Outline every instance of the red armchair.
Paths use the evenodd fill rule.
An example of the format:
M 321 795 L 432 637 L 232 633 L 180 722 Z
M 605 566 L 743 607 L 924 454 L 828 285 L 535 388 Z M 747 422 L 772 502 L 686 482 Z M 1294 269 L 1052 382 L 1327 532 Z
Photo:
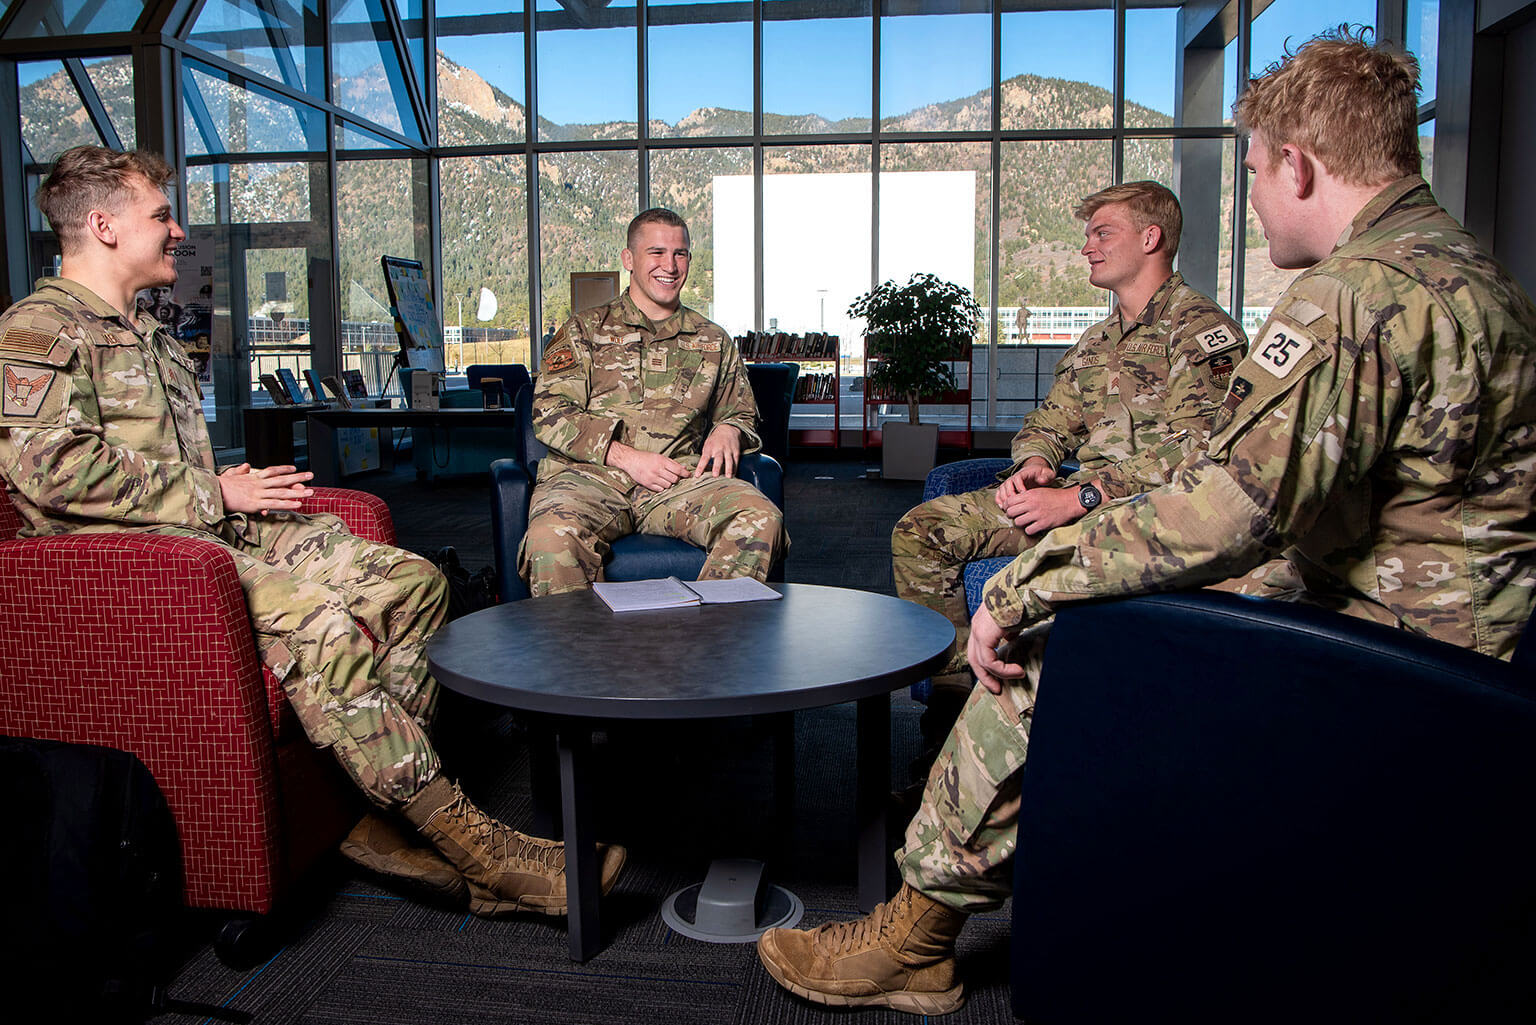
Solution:
M 105 745 L 133 752 L 150 768 L 167 797 L 181 836 L 188 906 L 265 915 L 318 858 L 335 847 L 360 812 L 360 799 L 333 758 L 309 745 L 279 686 L 258 659 L 233 560 L 226 549 L 214 543 L 124 531 L 16 540 L 20 521 L 11 503 L 0 495 L 0 733 Z M 320 488 L 304 511 L 335 513 L 361 537 L 392 544 L 396 533 L 386 504 L 363 492 Z

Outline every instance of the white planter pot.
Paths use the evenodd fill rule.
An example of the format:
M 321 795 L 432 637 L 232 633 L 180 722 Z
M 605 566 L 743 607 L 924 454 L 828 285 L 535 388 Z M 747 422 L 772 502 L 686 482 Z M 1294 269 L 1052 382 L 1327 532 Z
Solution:
M 898 421 L 889 421 L 882 424 L 882 474 L 885 479 L 906 480 L 923 480 L 935 465 L 939 428 L 937 424 L 914 424 Z

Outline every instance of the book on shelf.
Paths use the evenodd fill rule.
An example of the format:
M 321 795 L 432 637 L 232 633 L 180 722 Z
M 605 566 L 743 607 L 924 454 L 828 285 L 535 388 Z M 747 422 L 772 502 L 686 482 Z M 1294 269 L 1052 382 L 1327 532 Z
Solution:
M 619 582 L 601 581 L 592 584 L 595 594 L 615 612 L 654 610 L 709 604 L 721 604 L 780 599 L 781 593 L 750 577 L 685 582 L 674 576 L 644 580 Z

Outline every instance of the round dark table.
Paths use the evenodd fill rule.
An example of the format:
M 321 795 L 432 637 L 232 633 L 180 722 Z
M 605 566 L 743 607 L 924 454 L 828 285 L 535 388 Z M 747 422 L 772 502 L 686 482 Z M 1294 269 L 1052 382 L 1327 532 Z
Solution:
M 613 719 L 682 719 L 780 713 L 857 700 L 857 797 L 859 904 L 866 911 L 888 896 L 885 808 L 890 784 L 890 693 L 943 667 L 954 640 L 954 627 L 938 612 L 893 597 L 850 589 L 802 584 L 773 584 L 783 599 L 615 614 L 590 591 L 505 603 L 446 624 L 427 646 L 430 669 L 444 687 L 485 701 L 550 717 L 559 761 L 560 802 L 567 853 L 569 940 L 572 959 L 586 961 L 600 949 L 597 874 L 586 766 L 593 728 Z

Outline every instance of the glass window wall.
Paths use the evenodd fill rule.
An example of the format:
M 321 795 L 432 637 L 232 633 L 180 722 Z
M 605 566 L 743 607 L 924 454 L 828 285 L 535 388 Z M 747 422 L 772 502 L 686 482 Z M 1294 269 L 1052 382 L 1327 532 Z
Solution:
M 521 0 L 437 0 L 437 39 L 438 143 L 445 146 L 521 143 L 526 137 L 525 16 Z
M 616 0 L 606 5 L 571 4 L 569 10 L 557 0 L 539 0 L 534 10 L 537 31 L 539 116 L 538 135 L 543 140 L 560 141 L 635 138 L 637 130 L 637 22 L 635 0 Z
M 1114 119 L 1114 13 L 1109 3 L 1073 5 L 1068 9 L 1055 9 L 1055 5 L 1024 0 L 1004 0 L 1001 21 L 1001 122 L 1003 130 L 1110 128 Z
M 649 133 L 654 137 L 751 136 L 753 120 L 753 29 L 750 4 L 710 5 L 699 14 L 695 0 L 653 0 L 648 6 L 647 52 Z
M 625 246 L 624 230 L 638 211 L 637 200 L 638 162 L 633 150 L 544 154 L 538 158 L 539 188 L 541 299 L 541 320 L 546 330 L 553 329 L 573 314 L 571 279 L 572 272 L 617 271 L 621 273 L 621 287 L 627 287 L 627 276 L 622 272 L 620 255 Z
M 763 129 L 766 135 L 786 135 L 869 132 L 871 124 L 872 84 L 872 11 L 869 0 L 764 0 L 762 33 Z
M 739 336 L 755 326 L 754 257 L 756 246 L 751 150 L 744 148 L 658 149 L 650 154 L 650 205 L 667 207 L 682 216 L 689 226 L 692 261 L 681 301 Z
M 991 15 L 968 0 L 927 0 L 918 4 L 907 0 L 883 0 L 880 33 L 881 72 L 880 110 L 882 131 L 990 131 L 992 112 L 990 59 Z
M 529 327 L 529 243 L 527 229 L 526 159 L 522 154 L 443 159 L 440 164 L 443 237 L 442 268 L 446 355 L 449 365 L 458 369 L 474 363 L 520 363 L 533 366 Z
M 1088 283 L 1072 208 L 1082 196 L 1116 180 L 1150 178 L 1173 186 L 1186 209 L 1179 267 L 1194 284 L 1258 317 L 1293 275 L 1273 269 L 1252 213 L 1235 209 L 1238 146 L 1230 126 L 1239 60 L 1237 28 L 1210 6 L 1106 0 L 1005 0 L 995 9 L 951 0 L 763 0 L 755 37 L 752 5 L 659 0 L 594 4 L 468 0 L 208 0 L 187 32 L 180 98 L 190 220 L 215 227 L 236 283 L 223 316 L 280 312 L 290 321 L 311 299 L 295 275 L 329 273 L 344 321 L 368 315 L 378 254 L 397 248 L 441 265 L 444 319 L 473 347 L 472 331 L 498 329 L 531 362 L 541 339 L 569 313 L 571 272 L 618 269 L 623 226 L 642 204 L 670 205 L 691 221 L 695 258 L 684 300 L 739 333 L 754 328 L 841 334 L 849 373 L 861 370 L 862 341 L 845 308 L 875 281 L 924 269 L 970 283 L 988 310 L 984 340 L 997 342 L 975 412 L 1002 425 L 1016 419 L 1050 381 L 1051 352 L 1104 312 L 1108 298 Z M 137 142 L 130 57 L 19 61 L 22 133 L 29 174 L 75 142 Z M 1255 72 L 1314 34 L 1341 21 L 1374 23 L 1374 0 L 1322 7 L 1313 0 L 1273 0 L 1253 21 L 1250 63 Z M 1433 143 L 1438 0 L 1405 0 L 1406 39 L 1423 61 L 1426 174 Z M 126 6 L 55 3 L 9 35 L 98 29 Z M 328 162 L 335 160 L 341 259 L 330 259 Z M 1001 355 L 1038 348 L 1028 368 Z M 430 161 L 436 160 L 441 194 L 433 209 Z M 431 104 L 429 134 L 421 137 L 420 105 Z M 442 253 L 428 253 L 426 239 L 441 236 Z M 318 46 L 334 42 L 329 69 Z

